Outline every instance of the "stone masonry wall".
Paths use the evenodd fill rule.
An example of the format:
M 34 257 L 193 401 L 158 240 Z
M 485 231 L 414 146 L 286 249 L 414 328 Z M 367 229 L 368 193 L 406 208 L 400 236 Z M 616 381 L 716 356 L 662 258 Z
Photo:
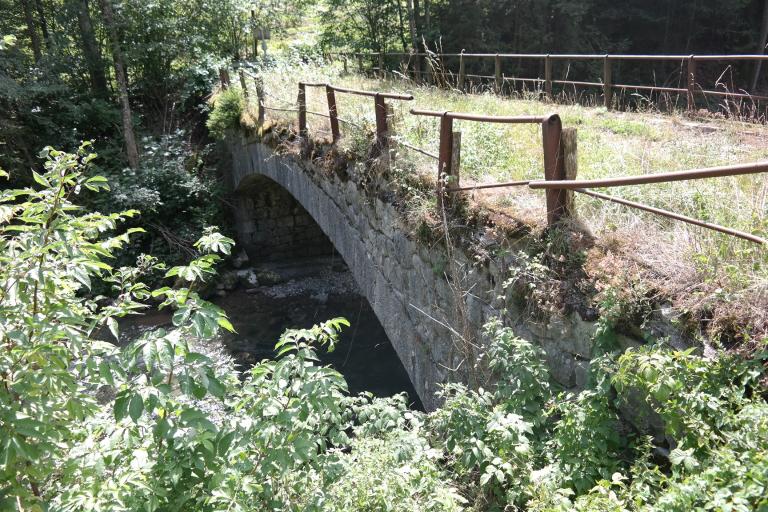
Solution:
M 477 266 L 469 256 L 456 249 L 452 256 L 467 277 L 461 287 L 469 292 L 458 294 L 452 290 L 443 274 L 447 256 L 445 249 L 439 246 L 429 247 L 408 237 L 402 223 L 402 214 L 391 204 L 369 196 L 350 179 L 345 181 L 321 172 L 310 163 L 291 156 L 280 156 L 262 143 L 239 140 L 231 143 L 232 161 L 230 181 L 235 188 L 242 191 L 257 177 L 266 176 L 288 191 L 317 223 L 349 266 L 362 293 L 366 296 L 386 331 L 426 409 L 431 411 L 440 404 L 435 394 L 440 384 L 450 381 L 466 381 L 474 360 L 466 361 L 466 349 L 453 331 L 459 309 L 469 331 L 479 334 L 487 320 L 500 318 L 519 335 L 544 347 L 553 377 L 567 388 L 583 387 L 587 378 L 592 339 L 596 329 L 596 323 L 584 320 L 577 314 L 537 321 L 516 305 L 503 285 L 508 269 L 516 264 L 514 256 L 500 256 L 487 265 Z M 247 213 L 237 227 L 242 238 L 254 235 Z M 638 342 L 627 338 L 624 344 L 632 345 Z
M 296 257 L 307 257 L 331 254 L 333 250 L 333 245 L 304 207 L 285 189 L 267 177 L 261 176 L 251 176 L 246 183 L 241 184 L 236 195 L 237 206 L 235 210 L 237 221 L 239 240 L 246 251 L 251 261 L 273 261 Z

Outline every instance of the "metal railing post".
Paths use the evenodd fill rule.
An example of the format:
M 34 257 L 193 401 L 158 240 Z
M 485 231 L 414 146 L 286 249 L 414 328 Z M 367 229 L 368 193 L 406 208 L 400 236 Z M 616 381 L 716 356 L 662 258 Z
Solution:
M 687 59 L 687 108 L 689 112 L 695 110 L 695 95 L 696 73 L 696 64 L 694 55 L 690 55 Z
M 387 107 L 385 99 L 381 95 L 377 93 L 374 99 L 376 126 L 376 143 L 382 151 L 388 147 L 388 134 L 387 111 Z
M 332 134 L 332 140 L 335 144 L 340 138 L 340 132 L 337 108 L 334 89 L 330 85 L 326 85 L 326 95 L 328 104 L 330 125 Z
M 556 114 L 550 114 L 542 123 L 544 162 L 544 176 L 546 181 L 557 180 L 565 180 L 566 178 L 562 139 L 562 123 L 560 117 Z M 547 189 L 546 194 L 547 222 L 550 227 L 567 214 L 567 195 L 565 189 Z
M 604 101 L 604 105 L 606 109 L 611 110 L 613 97 L 612 96 L 612 67 L 609 55 L 606 54 L 603 61 L 603 85 Z
M 306 89 L 305 84 L 300 82 L 299 84 L 298 101 L 297 99 L 298 107 L 298 124 L 300 138 L 301 137 L 306 139 L 308 134 L 307 128 L 306 99 Z

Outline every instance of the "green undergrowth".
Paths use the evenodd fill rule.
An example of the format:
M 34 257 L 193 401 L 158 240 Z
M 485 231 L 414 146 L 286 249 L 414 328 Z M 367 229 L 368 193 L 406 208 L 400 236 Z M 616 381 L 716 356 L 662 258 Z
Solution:
M 408 409 L 406 395 L 378 399 L 369 394 L 349 395 L 343 376 L 318 362 L 317 350 L 333 350 L 347 321 L 337 318 L 306 329 L 285 331 L 277 343 L 275 360 L 263 360 L 241 375 L 216 339 L 219 329 L 233 329 L 224 312 L 196 293 L 214 275 L 222 255 L 230 254 L 233 241 L 208 228 L 195 245 L 200 255 L 187 264 L 168 269 L 152 257 L 140 256 L 135 267 L 113 267 L 110 263 L 138 229 L 120 230 L 120 224 L 137 214 L 134 210 L 107 215 L 85 211 L 73 202 L 83 188 L 97 194 L 109 186 L 105 178 L 91 174 L 92 156 L 85 145 L 76 155 L 45 149 L 45 170 L 35 174 L 35 187 L 4 190 L 0 199 L 0 378 L 0 509 L 15 511 L 345 511 L 603 511 L 764 510 L 768 507 L 768 410 L 764 377 L 766 340 L 749 360 L 725 351 L 708 358 L 693 350 L 678 351 L 663 343 L 616 351 L 617 316 L 604 313 L 594 344 L 589 382 L 582 392 L 563 390 L 551 380 L 543 351 L 496 321 L 487 324 L 479 364 L 487 368 L 489 379 L 473 389 L 456 382 L 441 389 L 442 406 L 428 414 Z M 152 298 L 173 311 L 171 327 L 147 330 L 138 338 L 123 344 L 117 319 L 142 313 Z M 143 280 L 153 268 L 177 284 L 152 290 Z M 652 417 L 664 424 L 654 438 L 634 426 Z M 107 296 L 94 296 L 88 291 L 97 279 L 111 285 Z

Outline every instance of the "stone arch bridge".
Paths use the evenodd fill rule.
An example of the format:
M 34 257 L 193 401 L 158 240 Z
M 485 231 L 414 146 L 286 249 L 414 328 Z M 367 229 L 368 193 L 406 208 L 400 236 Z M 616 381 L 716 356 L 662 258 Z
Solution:
M 458 249 L 450 256 L 464 268 L 461 294 L 450 286 L 443 272 L 447 255 L 444 247 L 429 246 L 408 236 L 399 209 L 356 183 L 351 165 L 347 180 L 321 169 L 296 155 L 280 154 L 266 144 L 240 138 L 229 142 L 232 161 L 226 173 L 236 199 L 235 218 L 239 242 L 253 259 L 271 257 L 282 258 L 297 254 L 308 255 L 308 247 L 327 254 L 333 245 L 349 267 L 362 294 L 366 297 L 384 328 L 426 409 L 431 411 L 440 403 L 435 394 L 441 382 L 470 380 L 477 346 L 464 343 L 468 336 L 482 343 L 482 326 L 504 309 L 503 322 L 512 327 L 517 335 L 531 340 L 544 347 L 553 377 L 567 387 L 581 387 L 586 381 L 595 324 L 574 313 L 544 321 L 534 320 L 515 307 L 502 283 L 513 260 L 503 256 L 485 265 L 474 265 L 470 256 Z

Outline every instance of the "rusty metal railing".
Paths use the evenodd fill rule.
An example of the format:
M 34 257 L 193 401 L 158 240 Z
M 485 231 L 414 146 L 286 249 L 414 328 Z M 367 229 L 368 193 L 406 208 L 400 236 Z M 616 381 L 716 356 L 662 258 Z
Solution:
M 460 132 L 453 132 L 453 120 L 459 120 L 481 122 L 511 124 L 539 124 L 542 129 L 542 142 L 544 161 L 544 180 L 566 180 L 565 161 L 561 141 L 563 128 L 559 115 L 553 114 L 542 116 L 493 116 L 443 111 L 445 112 L 413 109 L 409 112 L 413 115 L 436 117 L 440 118 L 440 144 L 438 164 L 437 195 L 440 208 L 444 205 L 446 194 L 473 189 L 492 188 L 527 185 L 528 181 L 519 181 L 460 188 Z M 546 191 L 547 217 L 548 223 L 553 224 L 568 213 L 567 199 L 565 190 L 552 188 Z
M 376 58 L 378 66 L 373 68 L 380 76 L 386 72 L 384 65 L 386 57 L 407 58 L 414 61 L 413 70 L 408 61 L 404 64 L 406 73 L 430 78 L 431 73 L 423 71 L 421 64 L 415 64 L 415 61 L 428 57 L 434 59 L 459 58 L 459 68 L 455 75 L 458 88 L 463 90 L 466 78 L 473 78 L 493 80 L 495 91 L 501 91 L 504 82 L 532 82 L 541 85 L 546 96 L 553 97 L 553 85 L 569 85 L 583 87 L 602 88 L 605 108 L 613 108 L 613 90 L 634 90 L 685 95 L 688 110 L 696 109 L 696 95 L 743 99 L 750 99 L 756 101 L 768 101 L 768 96 L 738 92 L 712 90 L 699 87 L 697 63 L 721 61 L 768 61 L 768 55 L 750 54 L 720 55 L 655 55 L 607 54 L 531 54 L 509 53 L 447 53 L 397 52 L 377 53 L 331 53 L 346 59 L 350 55 L 358 58 L 359 70 L 363 72 L 363 57 Z M 679 61 L 681 65 L 680 80 L 685 87 L 675 87 L 640 84 L 629 84 L 613 83 L 613 65 L 623 61 Z M 553 63 L 560 61 L 601 61 L 603 70 L 600 82 L 591 81 L 559 80 L 553 77 Z M 503 63 L 504 59 L 537 60 L 543 65 L 544 77 L 508 77 L 503 74 Z M 466 74 L 466 63 L 467 59 L 494 59 L 494 75 Z
M 648 212 L 761 244 L 768 245 L 768 240 L 755 235 L 731 228 L 693 218 L 663 209 L 588 190 L 592 188 L 603 188 L 640 185 L 722 177 L 756 174 L 768 172 L 768 162 L 756 162 L 758 163 L 741 164 L 634 176 L 586 180 L 532 181 L 528 184 L 531 189 L 558 190 L 570 190 L 597 198 Z
M 495 116 L 467 113 L 410 109 L 412 115 L 440 118 L 440 133 L 439 152 L 437 156 L 403 142 L 398 143 L 438 160 L 437 192 L 438 206 L 443 209 L 448 194 L 481 189 L 526 186 L 533 190 L 544 190 L 546 194 L 547 222 L 551 225 L 570 215 L 573 207 L 568 191 L 575 192 L 644 211 L 767 246 L 768 240 L 759 236 L 651 206 L 594 191 L 590 189 L 642 185 L 712 178 L 768 173 L 768 161 L 650 174 L 587 180 L 576 180 L 576 129 L 563 127 L 559 115 L 554 113 L 542 116 Z M 460 187 L 461 134 L 453 130 L 453 120 L 464 121 L 511 124 L 537 124 L 541 126 L 544 163 L 543 180 L 522 180 Z M 334 92 L 373 97 L 377 124 L 376 142 L 382 149 L 389 144 L 386 99 L 410 101 L 414 99 L 412 95 L 351 89 L 323 83 L 299 82 L 298 109 L 267 108 L 264 103 L 265 91 L 257 80 L 260 122 L 263 122 L 263 110 L 274 110 L 298 112 L 299 132 L 302 137 L 307 137 L 306 114 L 316 114 L 330 119 L 334 144 L 340 137 L 338 121 L 347 122 L 338 118 Z M 306 110 L 306 87 L 325 88 L 329 111 L 328 115 Z M 226 88 L 229 84 L 222 79 L 222 86 Z
M 335 93 L 337 92 L 374 98 L 374 104 L 376 124 L 376 141 L 379 147 L 387 147 L 389 142 L 388 134 L 389 132 L 387 99 L 410 101 L 414 99 L 413 95 L 360 90 L 341 87 L 325 83 L 317 83 L 299 82 L 298 104 L 299 116 L 299 135 L 306 138 L 307 134 L 307 123 L 306 116 L 308 112 L 306 106 L 306 87 L 325 87 L 328 106 L 330 124 L 333 142 L 338 141 L 341 136 L 339 124 L 338 110 Z

